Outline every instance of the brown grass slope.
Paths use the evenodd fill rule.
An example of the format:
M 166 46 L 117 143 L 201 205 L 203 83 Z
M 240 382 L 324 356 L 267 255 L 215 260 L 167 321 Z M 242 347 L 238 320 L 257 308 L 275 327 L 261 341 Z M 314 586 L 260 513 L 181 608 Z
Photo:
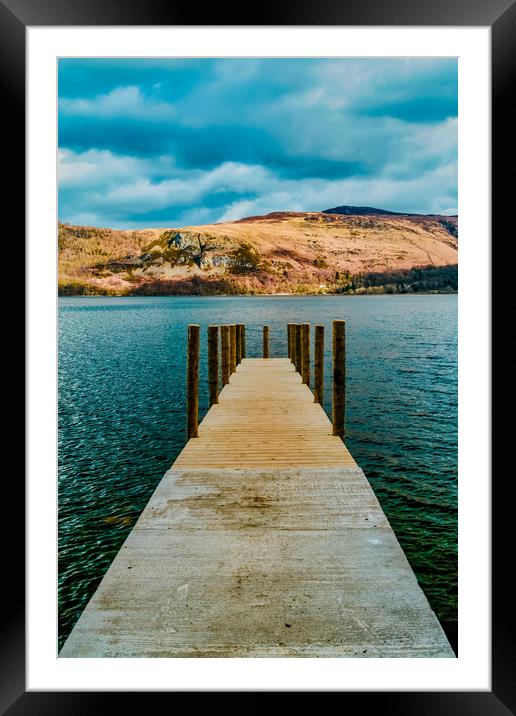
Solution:
M 62 294 L 110 294 L 255 293 L 350 293 L 425 290 L 455 290 L 458 258 L 457 218 L 445 216 L 379 215 L 372 216 L 305 212 L 277 212 L 271 214 L 216 224 L 184 227 L 180 229 L 128 231 L 59 225 L 59 289 Z

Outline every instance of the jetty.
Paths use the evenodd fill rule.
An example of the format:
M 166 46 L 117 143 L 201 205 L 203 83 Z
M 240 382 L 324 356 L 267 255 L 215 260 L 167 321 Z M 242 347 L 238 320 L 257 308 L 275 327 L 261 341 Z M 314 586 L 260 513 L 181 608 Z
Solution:
M 324 326 L 315 326 L 312 363 L 309 324 L 288 324 L 286 357 L 269 357 L 269 329 L 264 326 L 262 357 L 246 358 L 245 325 L 209 326 L 207 330 L 209 410 L 198 424 L 200 327 L 188 326 L 187 393 L 187 443 L 171 468 L 167 471 L 62 648 L 59 657 L 455 657 L 452 650 L 367 479 L 345 446 L 345 322 L 333 321 L 332 421 L 322 407 L 324 388 Z M 312 365 L 314 392 L 310 390 Z

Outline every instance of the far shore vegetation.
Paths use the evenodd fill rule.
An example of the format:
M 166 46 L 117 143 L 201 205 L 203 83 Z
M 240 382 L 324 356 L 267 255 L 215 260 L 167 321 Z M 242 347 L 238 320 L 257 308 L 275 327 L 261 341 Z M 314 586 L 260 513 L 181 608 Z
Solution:
M 59 296 L 86 296 L 90 295 L 113 296 L 151 296 L 198 295 L 202 296 L 217 295 L 268 295 L 281 294 L 304 295 L 334 295 L 339 294 L 354 295 L 430 293 L 456 293 L 458 288 L 458 265 L 442 267 L 421 267 L 395 272 L 339 276 L 340 272 L 335 272 L 334 280 L 321 287 L 317 284 L 299 283 L 291 286 L 283 285 L 275 289 L 264 281 L 262 285 L 258 277 L 248 286 L 228 278 L 215 279 L 195 276 L 188 280 L 181 279 L 171 280 L 162 279 L 146 280 L 122 290 L 105 286 L 99 286 L 86 281 L 74 280 L 60 281 L 58 287 Z

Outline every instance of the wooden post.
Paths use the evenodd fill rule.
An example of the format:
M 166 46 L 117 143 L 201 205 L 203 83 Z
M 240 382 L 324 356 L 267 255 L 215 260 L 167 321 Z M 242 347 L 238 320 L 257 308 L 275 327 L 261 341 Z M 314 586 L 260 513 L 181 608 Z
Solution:
M 302 355 L 302 351 L 301 328 L 301 324 L 295 324 L 295 367 L 297 372 L 301 375 Z
M 245 324 L 237 324 L 237 335 L 239 335 L 239 357 L 237 357 L 239 364 L 245 356 Z
M 288 323 L 290 324 L 287 324 L 287 355 L 290 360 L 291 358 L 291 332 L 292 324 Z
M 293 364 L 295 365 L 295 324 L 291 323 L 292 324 L 288 324 L 288 341 L 289 351 L 288 356 Z
M 267 326 L 263 326 L 263 358 L 269 358 L 269 327 Z
M 294 365 L 294 371 L 297 362 L 296 353 L 296 325 L 294 322 L 290 331 L 290 359 Z
M 322 407 L 323 403 L 324 387 L 324 325 L 315 325 L 315 332 L 314 359 L 314 370 L 315 374 L 314 379 L 314 402 L 319 403 Z
M 230 327 L 230 375 L 234 373 L 236 369 L 236 325 L 231 323 Z
M 241 324 L 236 324 L 235 328 L 236 342 L 236 365 L 239 365 L 241 361 Z
M 208 326 L 208 378 L 209 392 L 210 406 L 218 403 L 218 394 L 219 390 L 218 375 L 218 367 L 219 363 L 218 352 L 218 344 L 219 326 Z
M 302 326 L 302 382 L 310 387 L 310 324 L 305 322 Z
M 333 430 L 333 435 L 339 436 L 343 440 L 345 432 L 345 321 L 341 320 L 333 320 L 333 403 L 332 408 Z
M 245 324 L 241 324 L 241 357 L 243 360 L 246 356 L 246 352 L 245 333 Z
M 188 331 L 187 368 L 187 439 L 198 437 L 198 384 L 199 364 L 200 326 L 196 324 L 188 324 Z
M 222 325 L 220 330 L 221 340 L 221 360 L 222 380 L 222 384 L 225 385 L 229 383 L 230 370 L 229 341 L 229 325 Z

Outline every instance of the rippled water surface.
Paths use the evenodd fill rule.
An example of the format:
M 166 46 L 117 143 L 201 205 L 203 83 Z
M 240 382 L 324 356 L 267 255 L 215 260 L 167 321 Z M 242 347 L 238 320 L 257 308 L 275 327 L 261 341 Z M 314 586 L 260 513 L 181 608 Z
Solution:
M 347 323 L 347 445 L 367 476 L 431 604 L 450 635 L 455 630 L 457 595 L 457 296 L 402 296 L 325 297 L 251 297 L 61 298 L 59 302 L 59 637 L 62 644 L 158 483 L 185 444 L 185 344 L 187 323 L 200 323 L 202 330 L 200 414 L 207 412 L 206 357 L 206 327 L 210 324 L 245 322 L 247 357 L 260 356 L 262 324 L 269 324 L 271 356 L 286 355 L 286 322 L 326 323 L 325 409 L 331 416 L 331 319 L 344 318 Z

